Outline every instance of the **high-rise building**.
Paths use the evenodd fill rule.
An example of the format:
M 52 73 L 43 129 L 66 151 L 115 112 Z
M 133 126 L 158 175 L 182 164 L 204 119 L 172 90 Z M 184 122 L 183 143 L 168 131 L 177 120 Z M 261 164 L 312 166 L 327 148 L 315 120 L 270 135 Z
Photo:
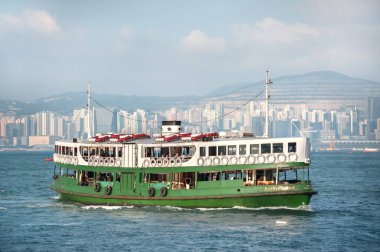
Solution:
M 340 137 L 344 136 L 348 136 L 350 133 L 350 115 L 345 112 L 338 112 L 337 115 L 337 132 Z
M 296 119 L 292 119 L 291 121 L 290 132 L 290 136 L 293 137 L 299 137 L 301 134 L 301 121 L 300 121 Z
M 264 132 L 265 117 L 261 116 L 253 116 L 252 119 L 252 131 L 255 136 L 263 136 Z
M 359 134 L 359 115 L 356 105 L 350 112 L 350 135 L 353 136 L 358 136 Z
M 288 120 L 274 120 L 272 124 L 272 137 L 289 137 L 290 135 L 290 121 Z
M 95 132 L 93 133 L 100 133 L 117 132 L 117 114 L 115 109 L 110 109 L 110 110 L 102 108 L 94 108 L 94 128 Z
M 368 97 L 368 133 L 373 133 L 375 128 L 376 128 L 376 122 L 377 118 L 380 118 L 380 97 Z

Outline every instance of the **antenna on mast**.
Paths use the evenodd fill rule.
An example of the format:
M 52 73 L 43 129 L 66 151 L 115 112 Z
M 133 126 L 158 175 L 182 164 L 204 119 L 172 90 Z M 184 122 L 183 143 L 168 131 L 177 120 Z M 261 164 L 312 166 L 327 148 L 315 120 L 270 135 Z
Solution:
M 270 97 L 269 92 L 269 86 L 272 82 L 273 83 L 269 78 L 269 72 L 270 71 L 266 70 L 266 90 L 265 107 L 265 131 L 263 137 L 264 138 L 268 138 L 269 136 L 269 101 Z
M 86 94 L 87 92 L 87 137 L 88 139 L 92 137 L 91 130 L 91 96 L 90 85 L 90 81 L 88 84 L 87 90 Z

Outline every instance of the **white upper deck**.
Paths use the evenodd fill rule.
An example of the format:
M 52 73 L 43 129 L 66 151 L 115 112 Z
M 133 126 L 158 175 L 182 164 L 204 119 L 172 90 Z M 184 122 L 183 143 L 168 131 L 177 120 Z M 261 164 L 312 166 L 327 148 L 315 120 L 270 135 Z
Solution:
M 64 163 L 81 165 L 102 166 L 141 167 L 152 167 L 201 166 L 224 165 L 251 164 L 268 164 L 291 163 L 297 162 L 310 163 L 310 148 L 309 139 L 300 137 L 290 138 L 264 138 L 242 137 L 220 138 L 214 133 L 206 133 L 203 137 L 197 138 L 199 135 L 179 137 L 175 137 L 166 141 L 159 138 L 145 138 L 148 136 L 140 134 L 140 138 L 132 139 L 122 142 L 115 141 L 110 136 L 104 141 L 97 141 L 92 140 L 67 142 L 69 141 L 56 141 L 56 147 L 55 162 Z

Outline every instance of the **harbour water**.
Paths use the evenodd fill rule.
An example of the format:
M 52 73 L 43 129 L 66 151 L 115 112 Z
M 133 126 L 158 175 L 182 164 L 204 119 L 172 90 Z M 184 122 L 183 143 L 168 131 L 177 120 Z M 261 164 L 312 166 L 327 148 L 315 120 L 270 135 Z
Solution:
M 311 176 L 314 188 L 320 194 L 313 196 L 309 209 L 286 209 L 282 208 L 250 209 L 241 208 L 225 209 L 187 209 L 163 207 L 109 207 L 87 206 L 60 201 L 56 193 L 47 188 L 52 180 L 54 164 L 43 160 L 53 154 L 48 152 L 0 152 L 0 251 L 181 251 L 380 251 L 380 153 L 312 153 L 312 161 Z

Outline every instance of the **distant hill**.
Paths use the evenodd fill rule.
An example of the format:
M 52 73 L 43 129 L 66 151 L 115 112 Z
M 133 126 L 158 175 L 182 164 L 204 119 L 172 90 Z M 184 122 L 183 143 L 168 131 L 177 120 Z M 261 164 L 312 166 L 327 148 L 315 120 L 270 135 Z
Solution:
M 16 101 L 4 100 L 0 100 L 0 112 L 14 111 L 18 115 L 24 115 L 33 114 L 40 111 L 52 111 L 61 114 L 68 114 L 72 113 L 73 109 L 80 108 L 85 108 L 87 103 L 87 98 L 85 92 L 69 92 L 61 94 L 35 100 L 37 101 L 28 103 Z M 114 95 L 93 93 L 92 95 L 97 102 L 104 106 L 127 110 L 130 112 L 140 108 L 149 111 L 156 111 L 162 109 L 167 109 L 173 107 L 179 108 L 188 106 L 199 102 L 202 98 L 194 96 L 174 97 L 142 96 L 130 96 Z M 92 105 L 96 107 L 100 107 L 93 100 Z
M 339 73 L 330 71 L 318 71 L 299 75 L 272 78 L 273 83 L 270 88 L 271 90 L 271 103 L 276 104 L 307 104 L 315 108 L 338 108 L 342 106 L 351 106 L 356 105 L 364 109 L 367 105 L 367 97 L 374 96 L 380 97 L 380 83 L 372 81 L 355 78 Z M 93 93 L 93 97 L 100 103 L 108 107 L 113 107 L 130 111 L 134 111 L 139 108 L 149 111 L 156 111 L 166 109 L 173 107 L 182 108 L 186 108 L 192 105 L 213 101 L 222 102 L 237 102 L 245 101 L 253 97 L 265 88 L 264 80 L 253 83 L 237 83 L 225 86 L 215 90 L 204 97 L 194 96 L 172 97 L 146 96 L 130 96 L 114 95 Z M 74 108 L 86 107 L 86 94 L 83 92 L 68 92 L 62 94 L 41 98 L 33 102 L 28 103 L 10 100 L 0 100 L 0 112 L 14 111 L 18 115 L 22 115 L 33 114 L 40 111 L 53 111 L 62 114 L 71 114 Z M 261 95 L 259 100 L 263 100 L 264 95 Z
M 302 75 L 288 76 L 272 78 L 273 83 L 270 88 L 271 98 L 271 103 L 284 104 L 307 104 L 315 106 L 313 107 L 346 106 L 358 105 L 362 107 L 366 105 L 368 96 L 380 96 L 380 83 L 372 81 L 355 78 L 339 73 L 330 71 L 318 71 L 307 73 Z M 264 80 L 253 83 L 229 85 L 221 88 L 207 95 L 208 98 L 214 100 L 247 100 L 265 88 Z

